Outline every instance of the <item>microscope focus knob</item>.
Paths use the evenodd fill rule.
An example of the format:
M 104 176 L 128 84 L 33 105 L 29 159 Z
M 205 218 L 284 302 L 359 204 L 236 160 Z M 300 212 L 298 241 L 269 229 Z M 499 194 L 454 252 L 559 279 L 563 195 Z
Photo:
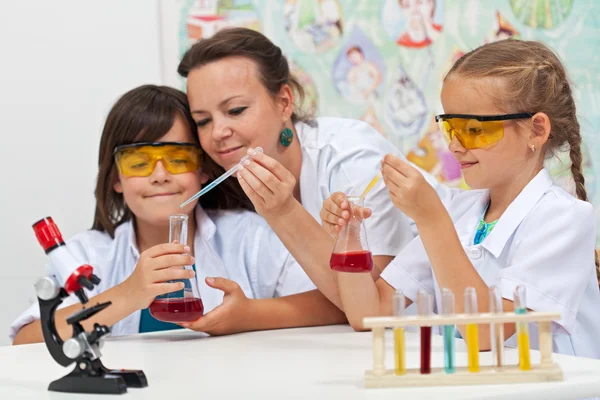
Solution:
M 76 337 L 69 339 L 64 342 L 62 348 L 63 352 L 68 358 L 75 359 L 82 355 L 85 349 L 85 345 L 82 342 L 80 338 Z
M 45 276 L 37 280 L 34 285 L 36 292 L 37 296 L 41 299 L 47 301 L 57 297 L 60 291 L 60 287 L 54 278 L 49 276 Z

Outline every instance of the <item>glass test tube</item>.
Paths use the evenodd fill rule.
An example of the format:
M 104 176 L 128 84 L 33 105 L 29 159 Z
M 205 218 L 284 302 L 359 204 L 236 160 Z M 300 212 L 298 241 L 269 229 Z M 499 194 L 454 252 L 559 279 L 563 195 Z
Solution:
M 444 357 L 445 373 L 455 373 L 455 350 L 454 346 L 455 338 L 455 325 L 445 325 L 443 328 L 444 352 Z M 451 316 L 455 314 L 455 298 L 453 292 L 447 288 L 442 288 L 442 316 Z
M 470 323 L 466 325 L 466 338 L 468 353 L 468 368 L 469 372 L 479 372 L 479 357 L 478 334 L 478 327 L 476 323 Z M 464 294 L 464 310 L 465 314 L 475 314 L 478 312 L 477 301 L 477 295 L 474 287 L 466 287 Z
M 395 375 L 402 375 L 406 373 L 405 360 L 405 333 L 404 328 L 398 327 L 394 329 L 394 339 L 395 361 Z M 401 317 L 404 315 L 405 305 L 405 297 L 402 292 L 398 290 L 393 296 L 393 314 L 397 317 Z
M 503 364 L 504 336 L 504 323 L 490 323 L 490 335 L 493 359 L 493 365 L 500 368 Z M 495 314 L 502 314 L 503 312 L 502 297 L 499 288 L 496 286 L 490 286 L 489 291 L 490 313 Z
M 517 322 L 517 338 L 519 357 L 519 368 L 522 370 L 531 370 L 528 328 L 527 322 Z M 514 301 L 515 313 L 520 314 L 527 314 L 526 299 L 526 295 L 525 286 L 520 285 L 515 289 L 514 296 Z
M 431 326 L 421 326 L 420 331 L 421 364 L 420 369 L 421 374 L 429 374 L 431 371 Z M 428 317 L 432 315 L 433 311 L 433 299 L 431 294 L 422 289 L 420 289 L 417 296 L 417 305 L 418 315 L 421 317 Z

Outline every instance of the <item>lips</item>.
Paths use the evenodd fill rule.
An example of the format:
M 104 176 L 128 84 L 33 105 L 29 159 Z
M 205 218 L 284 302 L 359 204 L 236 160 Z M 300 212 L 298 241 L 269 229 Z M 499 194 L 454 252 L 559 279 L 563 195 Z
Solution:
M 232 147 L 224 150 L 220 150 L 216 152 L 220 155 L 224 155 L 225 156 L 233 153 L 238 150 L 242 148 L 244 146 L 235 146 L 237 147 Z
M 470 167 L 478 163 L 479 162 L 471 162 L 463 161 L 459 163 L 461 164 L 460 165 L 461 169 L 465 169 Z
M 169 192 L 167 193 L 160 193 L 144 196 L 147 198 L 159 198 L 172 196 L 177 194 L 179 193 L 173 192 Z

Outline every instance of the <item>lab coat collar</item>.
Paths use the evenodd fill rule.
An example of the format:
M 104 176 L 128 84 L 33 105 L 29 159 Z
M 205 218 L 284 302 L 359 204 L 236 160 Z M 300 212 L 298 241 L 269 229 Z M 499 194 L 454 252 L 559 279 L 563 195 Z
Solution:
M 481 245 L 493 254 L 496 258 L 500 256 L 507 242 L 524 219 L 553 184 L 552 180 L 548 171 L 544 168 L 529 182 L 513 202 L 509 206 L 499 219 L 497 223 L 489 235 L 483 241 Z M 480 204 L 480 212 L 483 213 L 483 210 L 489 200 L 489 192 L 487 192 L 487 200 L 484 204 Z M 472 225 L 472 229 L 476 229 L 477 225 Z

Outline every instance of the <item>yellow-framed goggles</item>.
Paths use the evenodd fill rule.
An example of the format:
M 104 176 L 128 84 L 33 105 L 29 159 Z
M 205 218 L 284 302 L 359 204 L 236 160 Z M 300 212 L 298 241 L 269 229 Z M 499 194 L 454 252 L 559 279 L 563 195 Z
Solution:
M 118 146 L 113 151 L 115 162 L 120 173 L 125 176 L 130 177 L 145 177 L 151 175 L 158 161 L 162 161 L 165 168 L 170 174 L 178 174 L 197 171 L 202 165 L 202 151 L 199 145 L 194 143 L 180 142 L 142 142 Z
M 516 113 L 512 114 L 485 116 L 462 114 L 445 114 L 437 115 L 435 118 L 444 137 L 449 144 L 455 135 L 457 139 L 465 149 L 473 149 L 485 147 L 501 140 L 504 136 L 504 128 L 503 121 L 509 120 L 526 119 L 532 117 L 535 113 Z

